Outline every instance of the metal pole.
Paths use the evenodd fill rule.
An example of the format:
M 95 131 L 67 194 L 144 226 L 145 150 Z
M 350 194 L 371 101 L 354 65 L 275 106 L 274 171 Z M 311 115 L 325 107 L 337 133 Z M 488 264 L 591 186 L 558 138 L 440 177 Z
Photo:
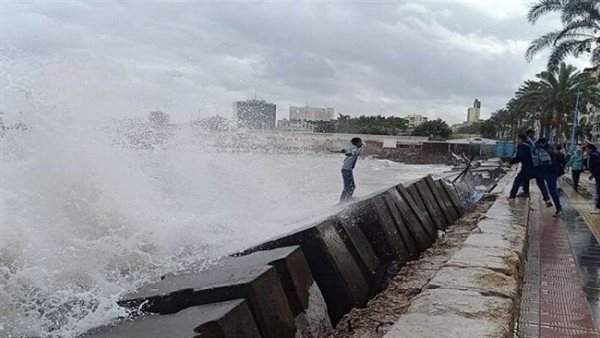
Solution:
M 572 133 L 571 138 L 571 151 L 575 152 L 576 148 L 576 132 L 578 117 L 578 107 L 580 94 L 580 90 L 578 90 L 576 98 L 576 102 L 574 114 L 573 125 Z

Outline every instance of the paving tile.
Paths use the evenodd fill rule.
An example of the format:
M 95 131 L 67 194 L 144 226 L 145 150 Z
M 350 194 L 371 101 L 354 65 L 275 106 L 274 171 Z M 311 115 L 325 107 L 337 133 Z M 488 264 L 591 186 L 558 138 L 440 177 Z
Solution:
M 594 322 L 593 312 L 595 295 L 600 299 L 600 290 L 594 293 L 595 287 L 600 286 L 599 269 L 593 266 L 600 263 L 600 247 L 590 239 L 591 235 L 584 232 L 588 229 L 580 224 L 573 226 L 575 216 L 568 214 L 574 210 L 566 200 L 563 207 L 568 215 L 563 219 L 552 218 L 551 213 L 540 207 L 541 201 L 532 198 L 532 204 L 538 206 L 531 211 L 529 223 L 527 259 L 520 303 L 520 309 L 516 337 L 598 337 L 598 332 Z

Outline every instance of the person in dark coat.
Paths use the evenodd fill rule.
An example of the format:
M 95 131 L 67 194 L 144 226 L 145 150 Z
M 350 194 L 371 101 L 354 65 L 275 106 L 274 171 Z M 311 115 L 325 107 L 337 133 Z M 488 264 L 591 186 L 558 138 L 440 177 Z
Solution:
M 521 163 L 521 169 L 513 181 L 513 185 L 508 198 L 512 199 L 516 198 L 519 187 L 523 186 L 525 194 L 529 195 L 529 190 L 525 191 L 525 183 L 529 181 L 531 174 L 532 161 L 530 147 L 526 144 L 527 140 L 527 136 L 524 134 L 519 134 L 517 137 L 517 150 L 515 156 L 508 162 L 511 164 Z
M 558 187 L 557 180 L 560 175 L 564 174 L 564 165 L 565 160 L 564 155 L 554 150 L 548 142 L 546 138 L 540 138 L 536 143 L 536 147 L 545 152 L 549 155 L 549 162 L 544 163 L 541 165 L 544 179 L 546 185 L 549 193 L 554 203 L 556 210 L 553 216 L 558 217 L 562 215 L 562 208 L 558 191 Z
M 584 146 L 584 150 L 588 156 L 588 167 L 591 174 L 589 178 L 595 180 L 596 194 L 596 201 L 595 210 L 590 213 L 596 214 L 600 214 L 600 152 L 598 152 L 597 147 L 593 144 L 589 143 Z
M 532 157 L 532 148 L 535 146 L 532 140 L 526 134 L 519 134 L 517 137 L 517 151 L 514 157 L 508 162 L 511 164 L 521 163 L 521 169 L 515 178 L 508 198 L 513 199 L 518 196 L 517 194 L 519 187 L 523 187 L 523 193 L 518 197 L 529 197 L 529 183 L 530 179 L 535 178 L 539 189 L 547 206 L 551 208 L 552 204 L 542 175 L 541 167 L 534 167 Z

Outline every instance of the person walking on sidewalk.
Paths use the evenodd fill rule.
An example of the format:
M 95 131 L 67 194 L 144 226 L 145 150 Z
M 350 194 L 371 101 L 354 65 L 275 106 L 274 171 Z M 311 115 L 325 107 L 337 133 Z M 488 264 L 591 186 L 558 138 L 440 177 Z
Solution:
M 353 170 L 356 164 L 358 158 L 361 153 L 361 149 L 363 145 L 361 138 L 357 137 L 351 139 L 351 146 L 337 151 L 332 150 L 327 148 L 328 151 L 337 153 L 341 153 L 345 154 L 346 158 L 344 159 L 341 171 L 344 185 L 342 193 L 340 199 L 340 203 L 346 202 L 351 198 L 356 187 L 354 180 L 353 174 Z
M 537 160 L 534 164 L 533 157 L 535 150 L 535 143 L 525 134 L 519 134 L 517 140 L 517 154 L 508 162 L 511 164 L 521 163 L 521 170 L 516 176 L 508 198 L 513 199 L 516 197 L 529 197 L 529 183 L 530 179 L 535 178 L 538 187 L 543 196 L 543 199 L 547 207 L 552 207 L 544 179 L 542 169 Z M 523 193 L 517 196 L 517 194 L 519 187 L 523 187 Z
M 590 180 L 593 179 L 595 180 L 596 199 L 595 210 L 590 213 L 596 214 L 600 214 L 600 152 L 598 152 L 597 147 L 593 144 L 589 143 L 584 146 L 584 149 L 588 156 L 589 170 L 591 174 L 589 178 Z
M 571 174 L 573 182 L 573 187 L 575 191 L 578 191 L 580 176 L 583 170 L 583 165 L 584 161 L 583 157 L 583 153 L 581 149 L 576 149 L 570 156 L 569 160 L 566 166 L 571 169 Z
M 526 144 L 527 140 L 527 136 L 524 134 L 519 134 L 517 137 L 517 151 L 515 155 L 509 162 L 511 164 L 521 163 L 521 167 L 520 171 L 516 176 L 513 182 L 513 185 L 508 198 L 513 200 L 517 195 L 518 189 L 522 186 L 524 190 L 524 195 L 529 195 L 528 186 L 527 187 L 527 191 L 525 191 L 526 183 L 530 179 L 531 175 L 532 167 L 532 163 L 530 147 Z
M 564 155 L 553 149 L 551 145 L 549 145 L 546 138 L 541 138 L 536 142 L 537 151 L 540 161 L 542 169 L 544 180 L 555 207 L 554 217 L 559 217 L 562 213 L 562 208 L 558 191 L 557 178 L 564 173 Z

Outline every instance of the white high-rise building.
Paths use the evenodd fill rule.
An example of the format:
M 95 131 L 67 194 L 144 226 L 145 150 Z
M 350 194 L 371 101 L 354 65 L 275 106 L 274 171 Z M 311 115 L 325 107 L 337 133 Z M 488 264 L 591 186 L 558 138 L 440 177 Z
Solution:
M 408 128 L 410 129 L 415 128 L 421 124 L 429 120 L 428 119 L 428 118 L 424 116 L 416 114 L 410 114 L 412 115 L 407 115 L 406 118 L 408 121 Z
M 480 121 L 480 114 L 481 102 L 477 99 L 475 99 L 473 106 L 474 107 L 469 107 L 467 113 L 467 123 L 476 123 Z

